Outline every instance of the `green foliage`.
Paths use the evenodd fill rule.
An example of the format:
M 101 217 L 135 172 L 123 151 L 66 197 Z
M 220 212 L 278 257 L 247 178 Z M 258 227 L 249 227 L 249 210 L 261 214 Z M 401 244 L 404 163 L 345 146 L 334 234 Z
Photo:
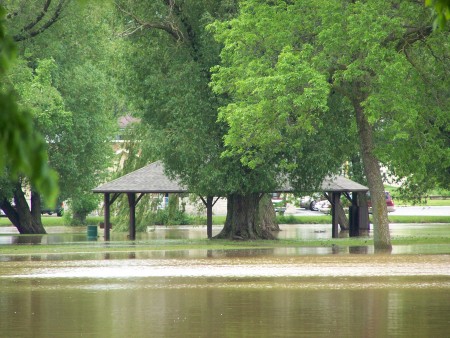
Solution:
M 252 171 L 242 166 L 238 157 L 221 157 L 223 150 L 223 136 L 226 130 L 225 124 L 217 122 L 217 109 L 222 98 L 213 94 L 209 86 L 210 76 L 209 69 L 218 62 L 220 46 L 204 27 L 217 18 L 229 17 L 233 12 L 234 3 L 230 1 L 188 1 L 177 3 L 179 11 L 171 11 L 169 7 L 161 3 L 153 3 L 149 6 L 144 6 L 138 1 L 129 1 L 122 4 L 126 11 L 148 22 L 172 22 L 173 26 L 182 33 L 183 39 L 176 40 L 164 30 L 152 29 L 138 31 L 128 36 L 124 43 L 129 53 L 125 59 L 127 67 L 124 73 L 124 88 L 130 98 L 130 105 L 143 122 L 159 138 L 144 139 L 141 145 L 143 149 L 150 148 L 154 150 L 149 158 L 153 159 L 155 155 L 164 161 L 167 172 L 172 177 L 177 176 L 192 191 L 202 195 L 225 195 L 230 192 L 272 190 L 276 184 L 273 178 L 275 174 L 274 168 L 262 168 Z M 136 24 L 131 16 L 122 11 L 124 28 Z M 156 146 L 145 146 L 151 142 Z
M 330 95 L 330 85 L 328 75 L 317 67 L 316 53 L 311 43 L 319 28 L 317 24 L 317 11 L 322 7 L 320 2 L 299 2 L 294 4 L 282 1 L 268 4 L 256 1 L 250 1 L 241 4 L 239 17 L 223 22 L 216 22 L 209 27 L 219 42 L 225 45 L 221 53 L 222 63 L 213 68 L 212 87 L 216 93 L 230 97 L 232 102 L 221 108 L 219 118 L 229 126 L 225 139 L 227 147 L 226 155 L 239 156 L 242 162 L 252 168 L 268 163 L 275 166 L 279 172 L 287 172 L 298 190 L 312 189 L 317 187 L 325 175 L 336 170 L 342 163 L 344 150 L 352 143 L 346 132 L 350 124 L 348 110 L 335 106 L 334 102 L 338 102 L 337 95 Z
M 115 51 L 116 46 L 112 43 L 111 14 L 113 4 L 109 1 L 101 3 L 92 2 L 81 5 L 77 0 L 64 3 L 62 16 L 42 33 L 18 43 L 19 59 L 9 77 L 10 82 L 17 92 L 20 106 L 30 111 L 34 121 L 34 127 L 47 139 L 48 161 L 58 173 L 60 178 L 61 198 L 71 200 L 75 214 L 87 213 L 96 208 L 90 191 L 104 178 L 112 159 L 111 139 L 116 127 L 116 120 L 113 113 L 120 100 L 115 86 L 114 69 L 116 64 Z M 22 33 L 22 28 L 35 18 L 35 13 L 42 9 L 44 2 L 22 3 L 7 1 L 8 11 L 17 13 L 8 20 L 8 30 L 16 35 Z M 47 11 L 51 13 L 55 8 L 51 6 Z
M 58 191 L 57 182 L 57 175 L 48 165 L 46 147 L 46 143 L 40 134 L 36 130 L 33 125 L 32 115 L 28 112 L 17 105 L 15 93 L 3 85 L 0 89 L 0 169 L 2 172 L 6 165 L 13 178 L 17 178 L 17 175 L 24 174 L 28 176 L 32 184 L 47 197 L 47 202 L 51 205 L 55 203 Z M 11 38 L 5 35 L 4 26 L 4 9 L 0 5 L 0 79 L 4 80 L 8 70 L 15 57 L 15 47 Z
M 428 7 L 432 7 L 434 10 L 436 14 L 436 18 L 433 24 L 435 28 L 438 27 L 442 30 L 444 28 L 446 23 L 450 20 L 450 0 L 425 0 L 425 5 Z
M 191 224 L 191 220 L 185 212 L 181 210 L 176 210 L 171 212 L 169 209 L 161 209 L 156 212 L 152 221 L 151 225 L 186 225 Z
M 222 107 L 220 118 L 230 126 L 224 141 L 228 146 L 226 155 L 239 155 L 243 162 L 252 167 L 279 158 L 279 168 L 287 167 L 293 177 L 310 180 L 314 175 L 309 168 L 314 167 L 315 177 L 340 165 L 344 155 L 357 160 L 356 133 L 352 102 L 360 102 L 374 131 L 375 156 L 404 182 L 405 192 L 418 195 L 435 186 L 449 187 L 450 153 L 449 132 L 450 86 L 447 66 L 450 48 L 448 30 L 432 32 L 430 14 L 421 4 L 408 1 L 392 2 L 362 1 L 357 2 L 341 1 L 280 1 L 267 3 L 259 1 L 247 1 L 241 4 L 239 17 L 209 25 L 216 37 L 224 46 L 221 53 L 221 65 L 213 68 L 212 87 L 215 92 L 232 97 L 232 102 Z M 311 142 L 320 147 L 310 147 Z
M 276 217 L 279 224 L 326 224 L 331 223 L 331 216 L 327 215 L 315 216 L 302 216 L 284 215 L 280 215 Z

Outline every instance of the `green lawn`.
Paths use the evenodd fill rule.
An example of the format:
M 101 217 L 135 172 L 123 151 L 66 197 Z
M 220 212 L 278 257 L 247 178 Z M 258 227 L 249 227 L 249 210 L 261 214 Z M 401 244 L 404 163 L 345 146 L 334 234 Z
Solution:
M 433 190 L 428 193 L 429 196 L 439 196 L 446 197 L 446 199 L 426 199 L 426 201 L 422 203 L 418 203 L 414 204 L 413 202 L 407 200 L 403 200 L 399 198 L 399 193 L 397 192 L 397 188 L 393 186 L 385 185 L 385 190 L 390 192 L 394 200 L 395 205 L 400 206 L 410 206 L 414 205 L 423 206 L 450 206 L 450 191 L 441 189 L 442 190 Z
M 278 223 L 283 224 L 326 224 L 331 223 L 331 215 L 305 216 L 299 216 L 287 215 L 285 216 L 277 216 Z M 450 223 L 450 216 L 396 216 L 390 215 L 389 219 L 391 223 Z M 67 225 L 64 222 L 64 217 L 53 217 L 43 216 L 42 220 L 44 227 Z M 225 216 L 213 216 L 213 225 L 223 225 L 225 221 Z M 97 224 L 103 221 L 103 217 L 99 216 L 97 217 L 89 217 L 87 220 L 87 224 Z M 11 222 L 5 216 L 0 219 L 0 226 L 10 226 Z M 111 221 L 114 225 L 114 220 Z M 206 225 L 206 222 L 202 223 Z

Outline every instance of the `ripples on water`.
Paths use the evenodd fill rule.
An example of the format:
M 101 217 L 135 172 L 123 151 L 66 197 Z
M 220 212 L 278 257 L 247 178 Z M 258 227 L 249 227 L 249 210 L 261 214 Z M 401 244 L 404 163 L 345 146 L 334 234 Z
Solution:
M 393 255 L 355 256 L 330 256 L 302 256 L 282 257 L 264 256 L 252 257 L 216 258 L 212 257 L 201 259 L 185 258 L 179 259 L 165 258 L 122 260 L 87 260 L 69 261 L 15 262 L 3 263 L 1 269 L 3 277 L 18 278 L 125 278 L 160 277 L 256 277 L 260 278 L 269 277 L 336 277 L 419 276 L 450 276 L 450 256 L 446 255 L 414 256 Z M 18 268 L 22 273 L 16 273 Z
M 393 255 L 375 255 L 370 246 L 347 248 L 328 247 L 318 248 L 283 248 L 240 250 L 196 250 L 113 252 L 29 255 L 0 257 L 0 331 L 3 337 L 253 337 L 448 337 L 450 305 L 450 255 L 428 254 L 434 250 L 424 246 L 419 249 L 420 254 L 412 254 L 404 247 Z M 57 243 L 62 237 L 38 237 L 50 243 Z M 87 236 L 83 233 L 73 235 L 78 240 Z M 200 230 L 194 232 L 196 236 L 204 233 Z M 317 236 L 330 236 L 319 232 Z

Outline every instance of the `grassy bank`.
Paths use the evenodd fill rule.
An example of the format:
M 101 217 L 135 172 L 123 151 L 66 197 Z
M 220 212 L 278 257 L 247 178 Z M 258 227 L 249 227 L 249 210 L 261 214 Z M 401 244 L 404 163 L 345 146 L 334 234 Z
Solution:
M 403 216 L 400 215 L 396 216 L 389 216 L 390 223 L 450 223 L 450 216 Z
M 287 216 L 277 216 L 277 221 L 281 224 L 326 224 L 331 223 L 331 215 L 315 216 L 295 216 L 289 215 Z M 391 215 L 393 216 L 389 216 L 390 223 L 450 223 L 450 216 L 395 216 Z M 370 221 L 373 223 L 371 215 L 370 217 Z
M 279 224 L 326 224 L 331 223 L 331 215 L 305 216 L 300 216 L 286 215 L 284 216 L 277 216 L 277 220 Z M 450 223 L 450 216 L 389 216 L 390 223 Z M 64 218 L 58 217 L 42 217 L 43 227 L 67 225 L 64 222 Z M 226 216 L 213 216 L 213 225 L 223 225 L 225 221 Z M 88 217 L 87 224 L 97 224 L 103 221 L 103 217 L 99 216 L 95 217 Z M 0 220 L 0 226 L 10 226 L 11 222 L 3 216 Z M 206 224 L 206 219 L 201 219 L 199 223 L 197 218 L 192 220 L 191 225 Z M 112 222 L 114 225 L 115 221 L 113 218 Z
M 42 218 L 42 222 L 44 227 L 53 226 L 57 226 L 68 225 L 68 224 L 64 217 L 48 216 L 43 216 Z M 100 217 L 88 217 L 87 220 L 87 224 L 98 224 L 98 223 L 103 221 L 103 217 L 98 216 Z M 7 217 L 1 217 L 0 220 L 0 226 L 11 226 L 12 224 Z
M 397 187 L 393 186 L 385 185 L 385 190 L 390 192 L 395 202 L 396 206 L 410 206 L 414 205 L 421 206 L 450 206 L 450 190 L 439 189 L 433 190 L 428 192 L 428 197 L 419 203 L 414 203 L 408 200 L 404 200 L 400 198 L 400 194 Z M 430 198 L 429 196 L 434 196 L 436 197 L 440 195 L 441 199 Z

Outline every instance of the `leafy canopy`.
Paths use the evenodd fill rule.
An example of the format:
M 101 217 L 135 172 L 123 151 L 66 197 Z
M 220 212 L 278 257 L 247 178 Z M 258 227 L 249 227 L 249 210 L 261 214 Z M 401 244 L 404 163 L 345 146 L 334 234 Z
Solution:
M 32 122 L 32 115 L 27 111 L 17 106 L 15 93 L 9 87 L 4 85 L 0 89 L 0 170 L 2 171 L 7 167 L 13 178 L 20 174 L 25 174 L 40 192 L 46 194 L 49 204 L 55 203 L 58 192 L 56 172 L 49 168 L 46 147 L 46 143 L 43 138 L 35 129 Z M 0 78 L 4 84 L 8 69 L 15 62 L 16 55 L 16 48 L 12 41 L 12 39 L 5 34 L 5 9 L 0 5 Z
M 220 109 L 220 119 L 230 126 L 224 141 L 228 147 L 227 153 L 240 155 L 244 163 L 252 167 L 282 154 L 287 163 L 293 163 L 296 156 L 304 162 L 309 160 L 306 144 L 312 140 L 330 148 L 347 144 L 345 138 L 349 140 L 354 137 L 353 101 L 361 104 L 374 132 L 375 152 L 379 160 L 401 178 L 407 178 L 405 186 L 412 190 L 420 185 L 423 190 L 434 185 L 448 186 L 449 160 L 449 82 L 448 71 L 449 41 L 448 31 L 432 31 L 430 14 L 423 5 L 409 1 L 280 1 L 264 2 L 255 0 L 241 3 L 239 17 L 228 21 L 216 22 L 210 26 L 216 37 L 224 46 L 221 53 L 221 65 L 214 68 L 212 87 L 215 92 L 232 97 L 231 102 Z M 336 163 L 343 158 L 337 150 L 327 154 L 335 158 Z M 321 157 L 325 163 L 327 152 Z M 320 141 L 313 136 L 321 134 Z M 332 169 L 333 163 L 326 163 Z

